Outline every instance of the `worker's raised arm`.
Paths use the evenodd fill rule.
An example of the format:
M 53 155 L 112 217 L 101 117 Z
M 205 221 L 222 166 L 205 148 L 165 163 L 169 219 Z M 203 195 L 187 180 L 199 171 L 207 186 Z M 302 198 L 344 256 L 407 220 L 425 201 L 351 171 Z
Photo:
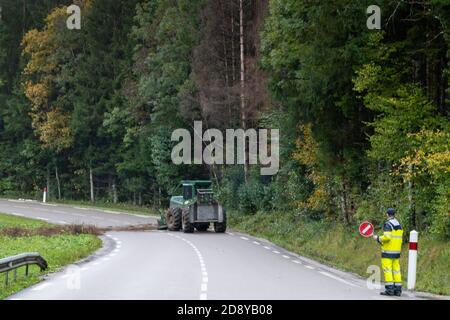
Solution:
M 379 242 L 381 244 L 385 243 L 390 241 L 392 237 L 392 226 L 390 223 L 386 222 L 384 224 L 383 231 L 383 235 L 379 236 L 377 236 L 377 242 Z

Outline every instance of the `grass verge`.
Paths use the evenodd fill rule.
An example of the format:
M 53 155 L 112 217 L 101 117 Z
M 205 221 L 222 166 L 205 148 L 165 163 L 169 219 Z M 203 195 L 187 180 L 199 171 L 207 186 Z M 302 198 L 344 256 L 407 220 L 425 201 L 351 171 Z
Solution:
M 71 231 L 62 230 L 59 234 L 52 233 L 41 235 L 37 233 L 37 230 L 46 230 L 53 225 L 40 221 L 18 217 L 5 214 L 0 214 L 0 258 L 2 258 L 26 252 L 38 252 L 48 261 L 48 270 L 41 272 L 37 266 L 31 266 L 29 270 L 29 276 L 25 278 L 24 271 L 24 267 L 19 268 L 17 274 L 17 282 L 10 281 L 9 285 L 5 285 L 5 274 L 0 274 L 0 300 L 8 296 L 40 281 L 41 277 L 45 274 L 59 270 L 62 267 L 86 257 L 96 250 L 101 247 L 101 241 L 96 235 L 83 233 L 75 234 Z M 19 229 L 23 231 L 14 236 L 6 235 L 1 231 Z M 12 272 L 10 272 L 10 279 L 12 279 Z M 31 234 L 25 236 L 22 234 Z
M 380 249 L 377 243 L 371 239 L 361 237 L 356 228 L 346 228 L 339 224 L 328 222 L 307 221 L 291 214 L 272 213 L 268 214 L 260 213 L 253 215 L 247 215 L 231 214 L 229 218 L 230 227 L 257 237 L 264 238 L 295 253 L 311 258 L 346 271 L 355 273 L 368 278 L 367 268 L 371 265 L 380 265 Z M 450 242 L 434 240 L 420 234 L 418 257 L 418 268 L 416 290 L 445 295 L 450 295 Z M 401 262 L 403 279 L 405 284 L 407 269 L 407 246 L 404 244 Z

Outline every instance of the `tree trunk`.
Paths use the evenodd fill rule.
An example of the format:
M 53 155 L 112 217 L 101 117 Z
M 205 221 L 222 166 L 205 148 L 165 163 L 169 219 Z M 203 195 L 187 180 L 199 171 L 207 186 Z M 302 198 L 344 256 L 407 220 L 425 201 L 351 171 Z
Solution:
M 47 166 L 46 182 L 47 196 L 47 202 L 50 198 L 50 168 L 51 167 Z
M 23 0 L 22 11 L 22 36 L 25 35 L 26 31 L 26 0 Z
M 235 47 L 235 25 L 234 12 L 234 8 L 235 7 L 231 6 L 231 55 L 232 63 L 231 61 L 232 69 L 232 85 L 234 85 L 236 81 L 236 76 Z
M 93 177 L 92 164 L 90 164 L 89 169 L 90 188 L 90 200 L 91 202 L 95 202 L 94 191 L 94 184 Z
M 112 187 L 113 198 L 113 202 L 115 205 L 118 201 L 118 197 L 117 192 L 116 182 L 115 178 L 113 178 Z
M 241 125 L 243 130 L 246 130 L 246 114 L 245 93 L 245 63 L 244 32 L 244 17 L 243 4 L 243 0 L 239 0 L 240 20 L 240 88 L 241 118 Z M 243 150 L 244 156 L 244 170 L 245 182 L 249 181 L 248 180 L 248 166 L 246 144 L 244 143 L 245 150 Z
M 407 183 L 408 195 L 408 209 L 410 216 L 411 227 L 415 229 L 417 228 L 417 224 L 416 217 L 415 207 L 413 195 L 413 188 L 414 186 L 412 181 L 413 169 L 413 165 L 409 164 L 408 169 L 410 177 Z
M 350 223 L 350 221 L 348 209 L 348 203 L 347 188 L 345 182 L 342 183 L 341 200 L 341 211 L 345 225 L 349 225 Z
M 140 190 L 138 193 L 138 205 L 141 206 L 142 206 L 142 193 Z
M 61 189 L 59 176 L 58 171 L 58 167 L 59 166 L 55 165 L 55 176 L 57 184 L 58 195 L 58 199 L 61 200 Z
M 161 208 L 161 189 L 162 188 L 158 187 L 158 209 Z

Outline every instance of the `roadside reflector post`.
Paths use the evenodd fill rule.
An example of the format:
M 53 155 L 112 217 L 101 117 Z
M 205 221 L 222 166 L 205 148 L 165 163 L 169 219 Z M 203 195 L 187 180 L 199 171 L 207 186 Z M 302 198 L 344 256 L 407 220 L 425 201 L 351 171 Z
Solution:
M 409 242 L 409 248 L 408 269 L 408 273 L 407 286 L 408 290 L 414 290 L 416 281 L 417 262 L 418 236 L 418 232 L 414 230 L 413 229 L 410 233 Z
M 43 190 L 43 203 L 46 203 L 47 197 L 47 188 L 46 186 Z

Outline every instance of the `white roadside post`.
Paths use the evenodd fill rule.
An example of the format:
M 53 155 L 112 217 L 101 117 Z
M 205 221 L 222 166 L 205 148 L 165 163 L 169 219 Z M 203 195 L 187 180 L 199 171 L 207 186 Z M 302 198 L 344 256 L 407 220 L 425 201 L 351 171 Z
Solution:
M 417 262 L 418 236 L 418 232 L 414 230 L 413 229 L 410 233 L 409 242 L 409 250 L 408 269 L 408 273 L 407 286 L 408 290 L 414 290 L 416 279 Z
M 43 190 L 43 203 L 46 203 L 47 197 L 47 188 L 46 186 Z

